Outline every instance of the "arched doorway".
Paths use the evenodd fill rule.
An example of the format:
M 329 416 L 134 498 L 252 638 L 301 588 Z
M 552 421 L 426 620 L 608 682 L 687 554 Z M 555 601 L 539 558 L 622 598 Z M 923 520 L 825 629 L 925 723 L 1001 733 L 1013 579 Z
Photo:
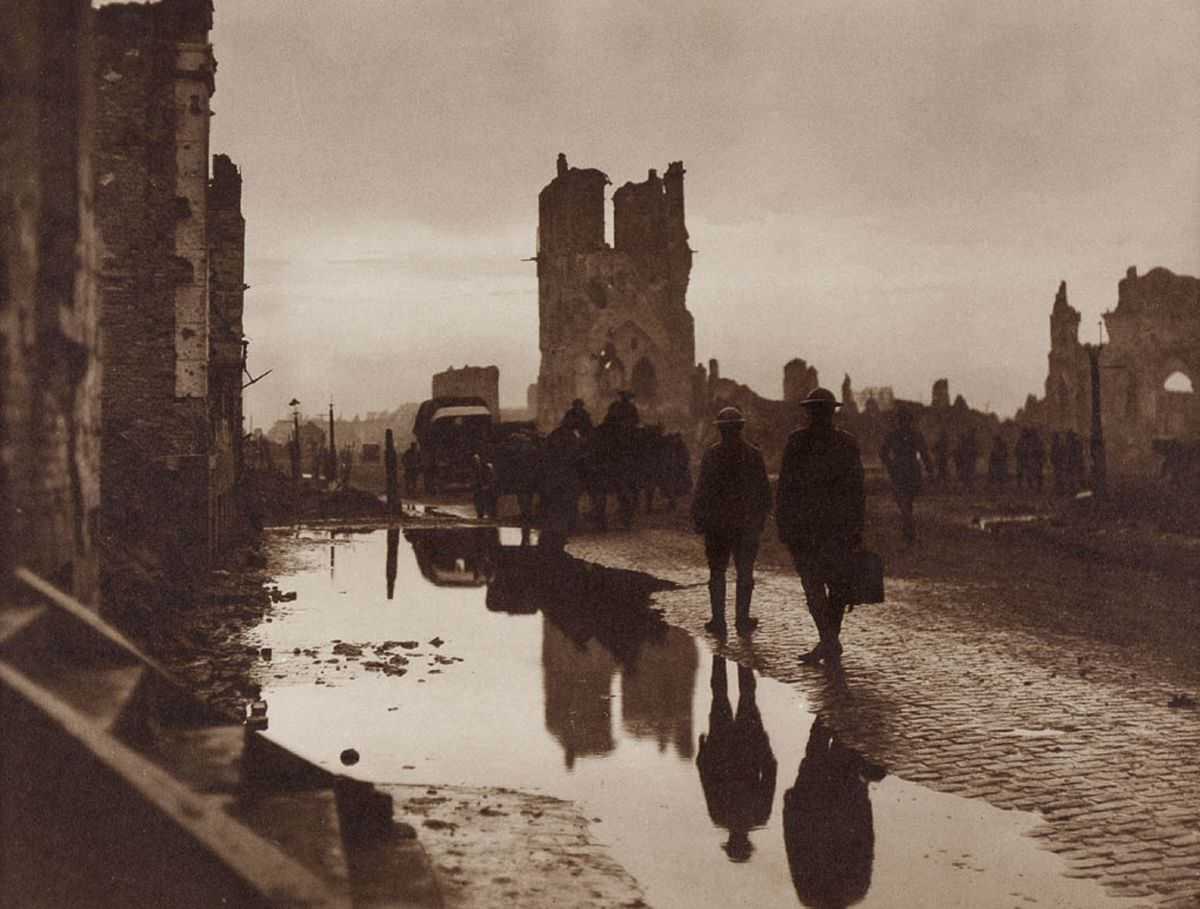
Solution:
M 653 401 L 657 396 L 658 389 L 656 371 L 652 362 L 647 357 L 643 357 L 635 364 L 632 375 L 632 391 L 638 400 Z

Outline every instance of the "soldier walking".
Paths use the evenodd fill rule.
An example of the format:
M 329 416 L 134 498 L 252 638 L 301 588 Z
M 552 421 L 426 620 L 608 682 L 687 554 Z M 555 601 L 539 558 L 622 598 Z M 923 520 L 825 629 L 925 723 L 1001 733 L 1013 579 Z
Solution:
M 420 475 L 420 453 L 416 442 L 412 442 L 401 456 L 401 463 L 403 470 L 405 490 L 405 495 L 410 501 L 416 496 L 418 483 Z
M 771 505 L 771 491 L 763 457 L 759 449 L 744 440 L 741 434 L 746 421 L 737 407 L 721 409 L 716 422 L 721 439 L 704 453 L 692 505 L 692 517 L 695 531 L 703 535 L 709 570 L 709 591 L 712 617 L 704 629 L 718 636 L 725 636 L 726 572 L 731 555 L 736 569 L 736 628 L 739 634 L 750 633 L 759 623 L 749 615 L 754 579 L 753 571 L 760 538 Z
M 836 408 L 841 406 L 831 391 L 816 387 L 801 403 L 808 415 L 808 426 L 792 433 L 784 450 L 778 485 L 776 517 L 780 538 L 789 548 L 802 583 L 808 607 L 819 635 L 819 644 L 799 658 L 803 662 L 837 661 L 841 654 L 840 630 L 850 595 L 850 555 L 860 548 L 865 514 L 863 467 L 856 438 L 832 425 Z
M 892 482 L 894 497 L 899 508 L 903 538 L 908 542 L 915 542 L 916 534 L 913 513 L 914 500 L 921 488 L 922 468 L 932 477 L 933 467 L 924 437 L 913 425 L 913 415 L 909 406 L 901 405 L 896 411 L 897 425 L 885 438 L 880 453 L 880 457 Z

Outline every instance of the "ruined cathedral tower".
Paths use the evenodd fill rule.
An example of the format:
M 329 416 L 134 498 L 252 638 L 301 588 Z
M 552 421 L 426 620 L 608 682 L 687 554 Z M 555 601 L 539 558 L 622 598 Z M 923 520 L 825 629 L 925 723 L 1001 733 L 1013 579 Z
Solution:
M 685 302 L 692 258 L 684 218 L 683 163 L 673 161 L 662 178 L 652 169 L 643 183 L 627 183 L 614 192 L 614 239 L 611 248 L 605 240 L 605 174 L 598 170 L 569 167 L 564 154 L 558 155 L 557 176 L 540 192 L 537 267 L 539 283 L 539 340 L 541 363 L 537 389 L 537 422 L 546 429 L 556 426 L 575 398 L 581 398 L 598 421 L 621 389 L 633 391 L 644 423 L 661 423 L 668 429 L 683 429 L 691 418 L 691 375 L 694 358 L 694 322 Z

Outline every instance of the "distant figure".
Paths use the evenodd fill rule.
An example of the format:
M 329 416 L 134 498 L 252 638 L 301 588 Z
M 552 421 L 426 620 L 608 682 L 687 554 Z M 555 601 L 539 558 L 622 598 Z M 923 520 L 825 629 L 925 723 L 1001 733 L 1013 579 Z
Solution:
M 817 387 L 801 403 L 808 415 L 808 426 L 791 433 L 783 454 L 778 483 L 776 517 L 780 540 L 788 546 L 804 589 L 807 606 L 819 634 L 819 644 L 799 658 L 803 663 L 836 662 L 841 656 L 840 630 L 850 595 L 850 555 L 860 548 L 865 514 L 864 473 L 856 438 L 834 427 L 834 412 L 840 404 L 829 390 Z
M 640 415 L 638 409 L 633 401 L 634 397 L 633 393 L 627 390 L 620 390 L 617 397 L 609 407 L 605 417 L 605 422 L 632 429 L 637 427 L 640 421 Z
M 1067 490 L 1066 448 L 1061 435 L 1055 431 L 1052 436 L 1050 459 L 1054 478 L 1053 482 L 1054 492 L 1058 494 L 1064 494 Z
M 959 436 L 958 442 L 955 452 L 955 464 L 957 476 L 960 484 L 967 490 L 973 489 L 978 457 L 978 445 L 975 430 L 968 430 Z
M 1071 429 L 1066 435 L 1064 443 L 1065 455 L 1066 492 L 1073 495 L 1084 486 L 1084 452 L 1082 439 Z
M 474 475 L 474 503 L 477 517 L 481 519 L 490 518 L 494 520 L 498 517 L 498 505 L 499 501 L 497 473 L 493 463 L 484 460 L 479 453 L 472 454 L 472 463 Z
M 794 785 L 783 796 L 783 831 L 789 867 L 796 892 L 802 904 L 815 909 L 842 909 L 862 900 L 869 890 L 873 871 L 874 843 L 873 817 L 868 784 L 886 777 L 886 769 L 864 759 L 859 753 L 841 744 L 820 716 L 814 721 Z
M 712 697 L 708 734 L 700 736 L 697 764 L 709 814 L 714 823 L 728 830 L 728 838 L 722 847 L 731 861 L 746 862 L 754 851 L 748 831 L 765 825 L 770 817 L 775 790 L 777 764 L 755 700 L 756 679 L 752 669 L 738 665 L 738 708 L 735 716 L 729 701 L 725 659 L 715 655 L 712 659 L 711 687 Z
M 943 429 L 935 441 L 933 448 L 933 455 L 936 471 L 936 484 L 943 489 L 949 484 L 949 471 L 950 449 L 947 433 Z
M 913 514 L 914 499 L 921 489 L 922 469 L 932 477 L 933 465 L 923 435 L 913 427 L 913 414 L 909 407 L 902 405 L 896 411 L 897 427 L 888 433 L 884 440 L 880 453 L 880 457 L 891 479 L 894 497 L 899 508 L 903 538 L 909 542 L 915 541 L 916 535 Z
M 582 454 L 580 440 L 576 433 L 561 426 L 549 434 L 546 439 L 543 475 L 540 490 L 542 514 L 542 525 L 539 537 L 539 549 L 561 553 L 570 534 L 575 530 L 578 518 L 578 500 L 582 491 L 580 475 Z
M 412 442 L 402 455 L 401 460 L 404 475 L 405 495 L 410 501 L 416 496 L 418 483 L 421 471 L 420 464 L 420 453 L 416 442 Z
M 586 435 L 593 429 L 593 423 L 590 413 L 586 408 L 582 399 L 576 398 L 566 412 L 560 424 L 565 431 L 574 433 L 581 437 Z
M 741 438 L 745 420 L 738 407 L 725 407 L 715 420 L 721 439 L 704 452 L 692 504 L 692 521 L 697 533 L 703 534 L 708 565 L 711 618 L 705 629 L 719 636 L 725 636 L 726 573 L 731 554 L 736 568 L 736 628 L 739 633 L 749 633 L 758 623 L 749 615 L 754 584 L 754 565 L 761 535 L 771 504 L 771 488 L 761 451 Z
M 1007 484 L 1009 454 L 1007 444 L 1001 435 L 995 433 L 989 457 L 988 484 L 995 489 L 1001 489 Z
M 1033 426 L 1026 426 L 1021 429 L 1014 451 L 1016 466 L 1016 478 L 1018 488 L 1027 488 L 1041 491 L 1044 470 L 1045 450 L 1040 436 Z

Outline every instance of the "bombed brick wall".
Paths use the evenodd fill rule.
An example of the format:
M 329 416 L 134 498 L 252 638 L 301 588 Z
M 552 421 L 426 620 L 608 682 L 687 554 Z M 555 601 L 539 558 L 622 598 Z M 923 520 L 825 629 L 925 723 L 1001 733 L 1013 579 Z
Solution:
M 210 416 L 212 431 L 213 467 L 210 495 L 212 549 L 220 549 L 238 528 L 237 489 L 243 462 L 243 402 L 242 387 L 245 357 L 243 326 L 244 299 L 245 223 L 241 208 L 242 175 L 228 156 L 219 154 L 212 158 L 212 176 L 209 182 L 207 228 L 210 266 L 210 340 L 208 369 Z
M 459 369 L 452 367 L 432 377 L 431 389 L 433 397 L 476 396 L 483 398 L 495 418 L 500 420 L 499 391 L 499 369 L 495 366 L 479 367 L 465 366 Z
M 94 96 L 91 69 L 91 21 L 87 3 L 80 0 L 2 0 L 0 8 L 0 121 L 7 127 L 0 134 L 0 573 L 22 563 L 87 602 L 97 599 L 97 573 L 93 542 L 99 499 L 98 456 L 99 378 L 96 331 L 95 234 L 92 205 L 91 132 Z
M 674 161 L 661 178 L 653 169 L 643 183 L 627 183 L 614 193 L 614 246 L 609 248 L 604 239 L 604 188 L 609 179 L 600 170 L 573 168 L 560 154 L 555 177 L 539 196 L 538 256 L 540 369 L 537 392 L 537 421 L 546 428 L 556 425 L 574 398 L 580 398 L 599 419 L 622 388 L 634 391 L 644 423 L 660 423 L 672 430 L 692 429 L 694 322 L 685 302 L 692 260 L 685 223 L 682 164 Z
M 103 400 L 102 520 L 105 530 L 124 540 L 148 540 L 157 548 L 175 548 L 188 555 L 207 556 L 210 542 L 209 458 L 213 436 L 208 404 L 209 278 L 207 223 L 209 105 L 215 66 L 207 36 L 212 20 L 209 0 L 164 0 L 155 4 L 114 4 L 96 10 L 96 142 L 97 218 L 103 240 L 100 331 L 105 365 Z

